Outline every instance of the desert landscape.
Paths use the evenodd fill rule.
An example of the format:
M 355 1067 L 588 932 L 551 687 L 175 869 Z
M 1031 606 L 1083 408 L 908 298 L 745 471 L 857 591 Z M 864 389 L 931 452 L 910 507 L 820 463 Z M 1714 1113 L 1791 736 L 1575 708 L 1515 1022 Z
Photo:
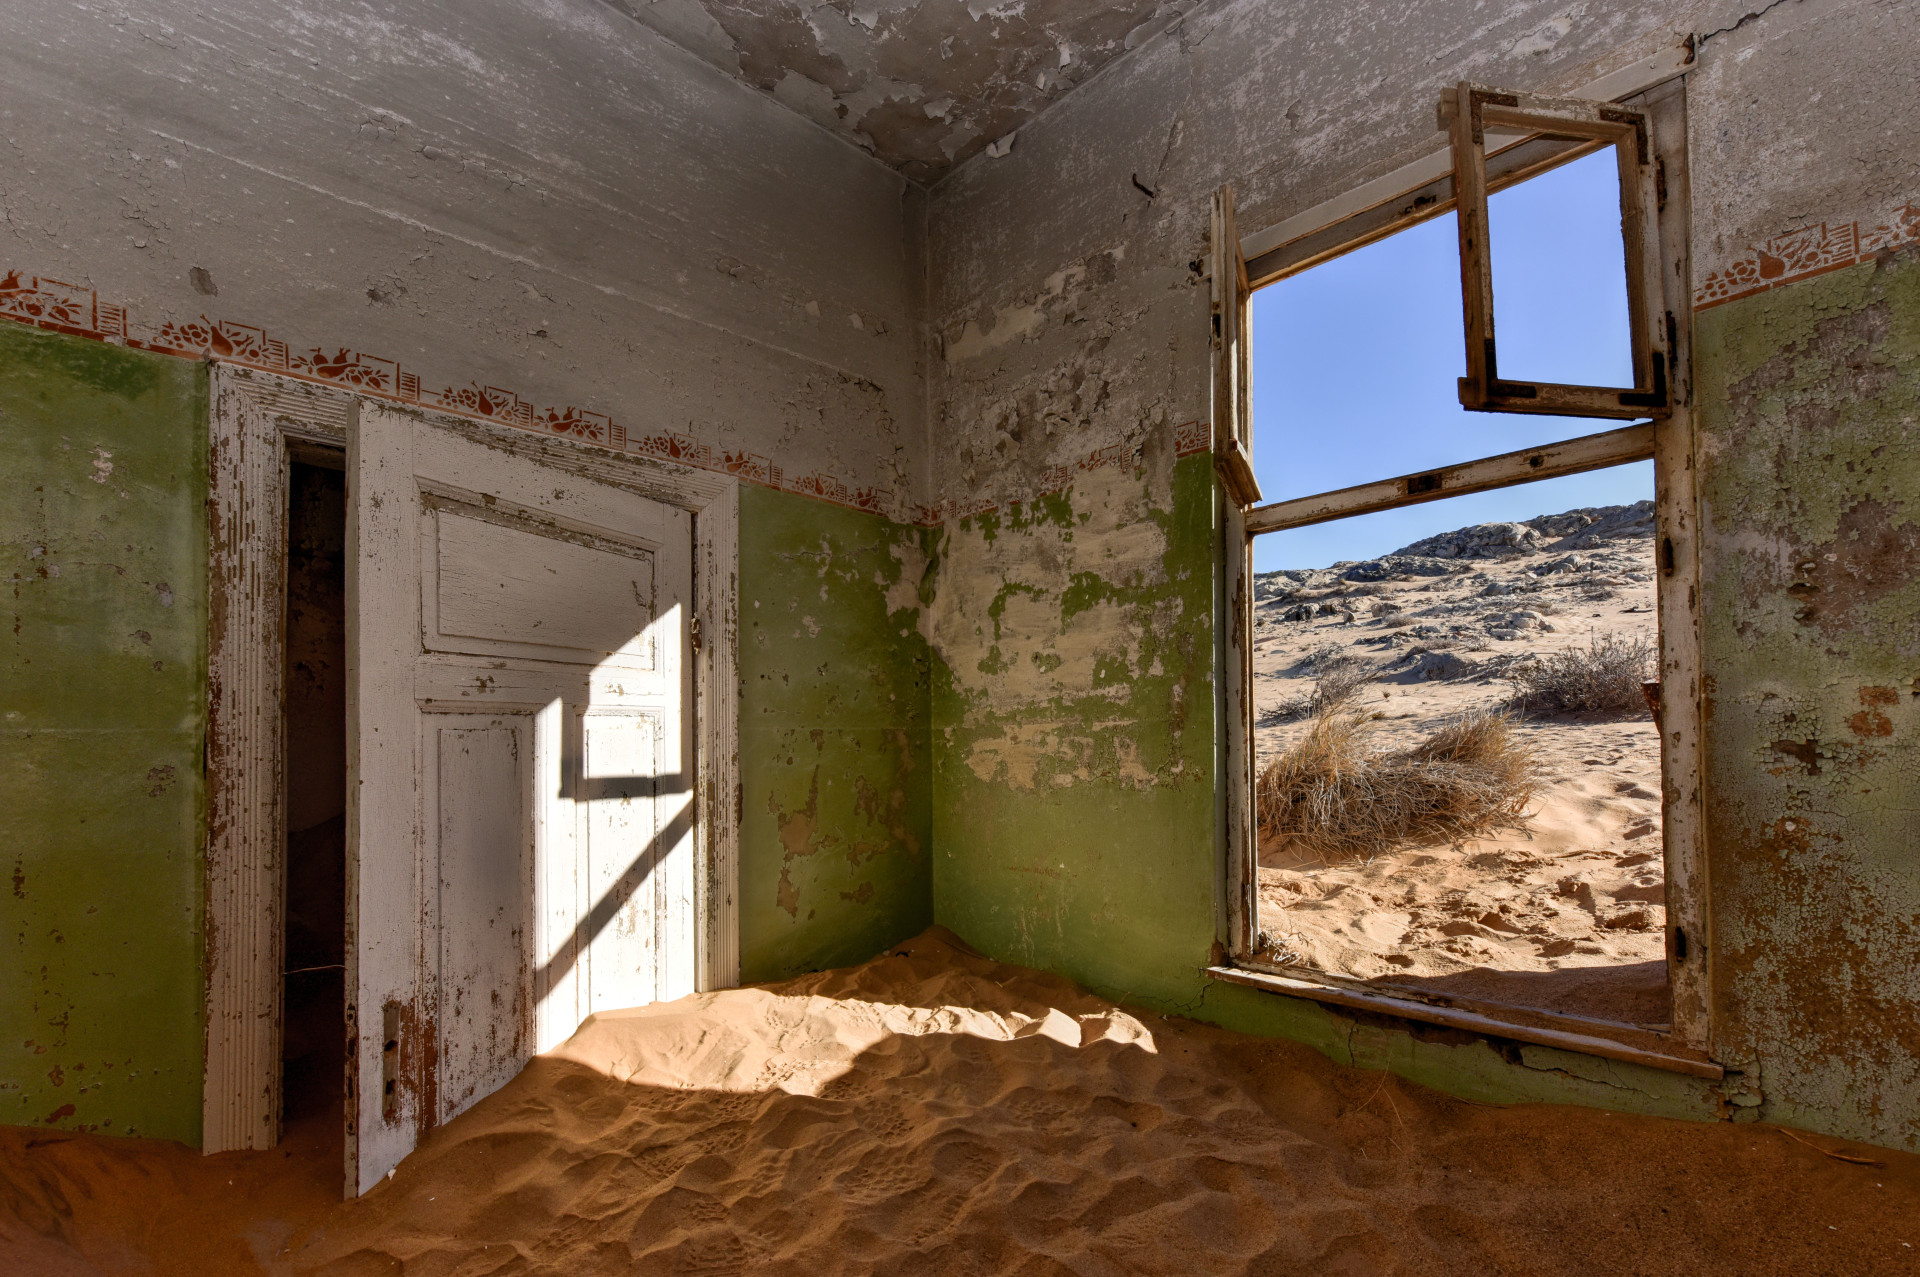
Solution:
M 1281 816 L 1263 793 L 1259 858 L 1260 925 L 1270 958 L 1338 975 L 1652 1027 L 1669 1019 L 1664 956 L 1664 876 L 1658 733 L 1645 701 L 1621 703 L 1657 674 L 1652 502 L 1473 526 L 1427 538 L 1378 559 L 1257 575 L 1255 636 L 1256 754 L 1263 775 L 1338 736 L 1349 768 L 1398 757 L 1402 775 L 1420 779 L 1423 742 L 1468 723 L 1497 738 L 1506 791 L 1468 831 L 1396 840 L 1391 830 L 1329 843 L 1309 815 Z M 1585 684 L 1597 677 L 1614 685 L 1608 708 L 1588 709 Z

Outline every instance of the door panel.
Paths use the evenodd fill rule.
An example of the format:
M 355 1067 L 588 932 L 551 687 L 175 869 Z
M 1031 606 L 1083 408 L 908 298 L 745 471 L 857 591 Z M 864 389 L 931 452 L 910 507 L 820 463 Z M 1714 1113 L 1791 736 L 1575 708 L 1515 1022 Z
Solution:
M 428 497 L 433 550 L 423 582 L 424 645 L 430 651 L 502 654 L 653 670 L 654 555 L 651 549 L 583 534 L 548 523 Z
M 378 1181 L 434 1122 L 448 1119 L 510 1079 L 532 1052 L 558 1045 L 590 1012 L 691 993 L 696 973 L 690 650 L 692 523 L 687 512 L 400 412 L 364 405 L 350 441 L 349 721 L 349 987 L 356 1046 L 348 1124 L 349 1163 L 358 1192 Z
M 512 1078 L 528 1054 L 531 1026 L 524 974 L 531 951 L 533 850 L 531 825 L 526 810 L 531 787 L 521 754 L 531 735 L 532 717 L 493 718 L 433 714 L 424 717 L 432 745 L 425 753 L 432 768 L 425 791 L 435 837 L 430 884 L 437 894 L 426 916 L 437 922 L 438 948 L 433 985 L 437 1031 L 435 1119 L 445 1121 Z
M 656 714 L 592 711 L 581 715 L 582 740 L 580 790 L 585 828 L 586 875 L 591 903 L 586 962 L 587 1013 L 645 1004 L 658 998 L 657 939 L 654 925 L 656 884 L 652 875 L 657 827 L 654 797 L 656 741 L 661 725 Z

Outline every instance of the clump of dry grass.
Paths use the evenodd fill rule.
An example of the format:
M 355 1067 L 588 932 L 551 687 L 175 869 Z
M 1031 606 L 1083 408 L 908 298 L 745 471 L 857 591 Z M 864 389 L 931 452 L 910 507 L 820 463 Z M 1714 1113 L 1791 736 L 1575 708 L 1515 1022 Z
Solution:
M 1473 712 L 1441 728 L 1411 750 L 1381 751 L 1370 745 L 1371 719 L 1332 710 L 1318 715 L 1305 734 L 1262 770 L 1256 788 L 1257 819 L 1262 837 L 1286 838 L 1293 849 L 1330 858 L 1370 856 L 1401 845 L 1468 839 L 1522 821 L 1535 792 L 1538 770 L 1532 750 L 1516 736 L 1506 713 Z
M 1611 713 L 1644 717 L 1649 715 L 1642 687 L 1655 663 L 1655 646 L 1645 637 L 1604 633 L 1593 636 L 1585 647 L 1568 648 L 1516 666 L 1504 675 L 1517 687 L 1510 704 L 1517 711 L 1538 715 L 1577 713 Z

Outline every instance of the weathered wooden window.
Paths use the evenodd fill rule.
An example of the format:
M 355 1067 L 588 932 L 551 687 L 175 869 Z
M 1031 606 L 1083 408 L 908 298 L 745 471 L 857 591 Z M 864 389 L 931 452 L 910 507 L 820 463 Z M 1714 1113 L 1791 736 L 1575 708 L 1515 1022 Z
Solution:
M 1211 317 L 1214 364 L 1213 397 L 1214 426 L 1213 451 L 1217 467 L 1231 497 L 1243 506 L 1258 504 L 1261 494 L 1251 463 L 1251 425 L 1248 395 L 1250 379 L 1248 343 L 1250 287 L 1236 227 L 1232 187 L 1221 187 L 1214 198 L 1211 238 L 1212 264 Z
M 1241 238 L 1230 187 L 1215 196 L 1211 268 L 1216 463 L 1226 495 L 1227 578 L 1225 743 L 1229 790 L 1222 927 L 1215 977 L 1300 996 L 1710 1076 L 1721 1070 L 1707 1055 L 1706 937 L 1698 784 L 1699 680 L 1693 544 L 1695 526 L 1687 366 L 1689 330 L 1684 96 L 1672 79 L 1686 65 L 1684 52 L 1671 67 L 1656 58 L 1629 71 L 1644 77 L 1638 86 L 1604 82 L 1595 100 L 1538 97 L 1467 83 L 1445 92 L 1438 117 L 1453 146 L 1402 171 L 1419 177 L 1397 191 L 1380 191 L 1380 180 L 1330 205 L 1331 215 L 1297 214 L 1273 230 Z M 1651 591 L 1658 622 L 1657 663 L 1648 698 L 1661 794 L 1647 794 L 1663 820 L 1665 928 L 1670 1024 L 1606 1023 L 1606 1016 L 1517 1006 L 1497 996 L 1411 986 L 1390 972 L 1361 980 L 1304 962 L 1261 929 L 1256 754 L 1260 710 L 1255 704 L 1257 643 L 1271 641 L 1273 598 L 1255 591 L 1254 544 L 1261 536 L 1439 501 L 1652 460 L 1653 521 L 1637 589 Z M 1338 485 L 1300 495 L 1298 447 L 1259 471 L 1288 498 L 1261 504 L 1255 461 L 1251 299 L 1253 291 L 1457 210 L 1466 360 L 1457 400 L 1467 412 L 1534 414 L 1531 446 L 1485 447 L 1499 432 L 1436 422 L 1444 462 L 1415 469 L 1390 445 L 1350 447 Z M 1495 244 L 1489 241 L 1489 196 L 1605 152 L 1618 174 L 1624 324 L 1617 372 L 1631 368 L 1631 384 L 1584 384 L 1518 377 L 1524 358 L 1503 373 L 1495 329 Z M 1291 440 L 1366 436 L 1361 405 L 1379 397 L 1379 375 L 1280 416 Z M 1351 615 L 1348 648 L 1389 621 Z M 1568 418 L 1613 418 L 1630 423 L 1588 434 Z M 1510 355 L 1524 353 L 1525 328 L 1509 324 Z M 1315 372 L 1297 368 L 1288 386 Z M 1451 330 L 1451 312 L 1432 319 Z
M 1459 382 L 1460 403 L 1468 409 L 1626 419 L 1666 417 L 1670 410 L 1670 327 L 1674 322 L 1664 300 L 1658 250 L 1660 167 L 1647 112 L 1613 104 L 1522 94 L 1464 82 L 1442 100 L 1439 116 L 1451 139 L 1461 263 L 1467 373 Z M 1634 384 L 1628 388 L 1566 385 L 1502 377 L 1499 366 L 1488 211 L 1487 133 L 1494 128 L 1577 144 L 1568 156 L 1610 148 L 1617 162 Z

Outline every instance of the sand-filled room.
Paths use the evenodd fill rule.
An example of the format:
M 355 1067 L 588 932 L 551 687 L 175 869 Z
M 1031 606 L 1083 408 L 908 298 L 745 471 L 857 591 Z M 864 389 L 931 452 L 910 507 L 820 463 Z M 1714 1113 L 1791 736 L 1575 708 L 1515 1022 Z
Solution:
M 443 1274 L 1883 1274 L 1920 1272 L 1920 14 L 1911 0 L 1299 4 L 1296 0 L 390 0 L 149 0 L 136 5 L 16 4 L 0 13 L 0 536 L 10 603 L 0 642 L 0 1273 L 25 1277 Z

